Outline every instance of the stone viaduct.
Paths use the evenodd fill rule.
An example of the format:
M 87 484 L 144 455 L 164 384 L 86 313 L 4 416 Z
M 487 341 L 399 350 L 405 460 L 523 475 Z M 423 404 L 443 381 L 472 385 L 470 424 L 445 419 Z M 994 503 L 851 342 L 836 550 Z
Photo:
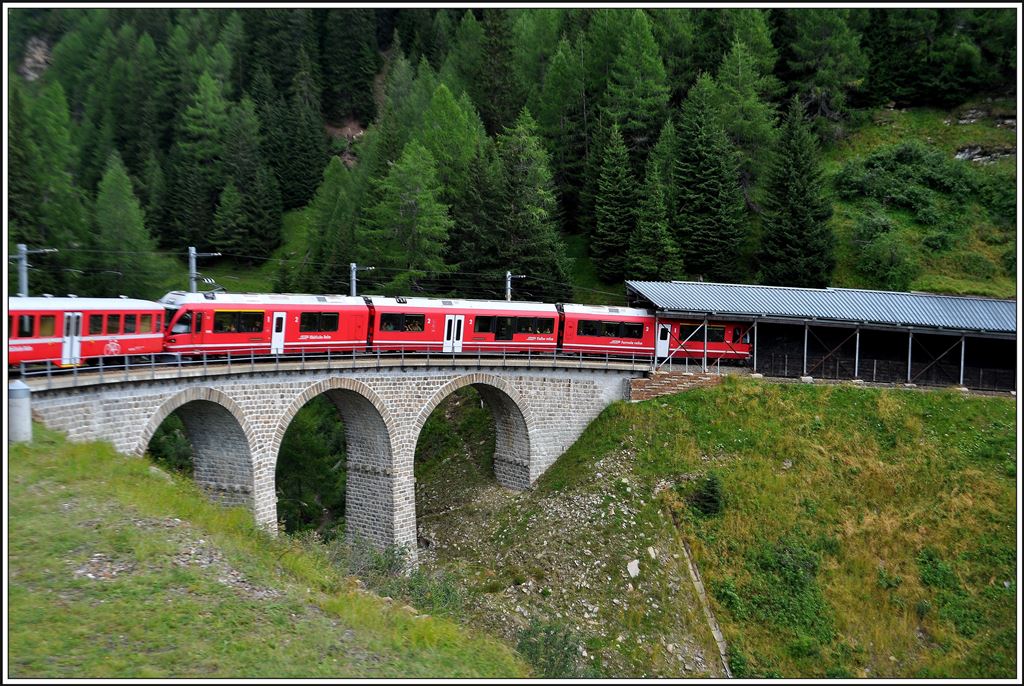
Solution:
M 547 366 L 474 363 L 461 366 L 416 366 L 416 361 L 404 361 L 401 366 L 334 368 L 278 363 L 269 369 L 243 366 L 195 369 L 153 368 L 96 378 L 96 373 L 49 379 L 25 378 L 32 390 L 32 415 L 50 428 L 63 430 L 72 441 L 106 440 L 123 454 L 141 456 L 157 428 L 172 412 L 180 415 L 193 448 L 195 478 L 202 489 L 216 502 L 250 507 L 258 524 L 276 532 L 275 468 L 280 444 L 294 415 L 312 399 L 324 393 L 337 407 L 345 426 L 348 452 L 346 514 L 349 537 L 363 537 L 378 546 L 406 546 L 413 561 L 416 555 L 416 521 L 413 459 L 420 430 L 435 407 L 460 387 L 474 385 L 489 408 L 496 428 L 495 473 L 498 483 L 513 489 L 528 489 L 609 403 L 629 396 L 629 380 L 643 375 L 646 368 L 629 363 L 585 362 L 566 364 L 548 360 Z

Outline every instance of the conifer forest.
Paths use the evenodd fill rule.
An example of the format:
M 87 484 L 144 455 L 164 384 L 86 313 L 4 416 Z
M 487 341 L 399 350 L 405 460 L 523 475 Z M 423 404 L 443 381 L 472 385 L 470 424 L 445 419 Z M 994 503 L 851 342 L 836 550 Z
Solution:
M 32 293 L 151 297 L 184 285 L 186 247 L 221 254 L 204 262 L 242 272 L 262 267 L 274 291 L 348 293 L 350 262 L 376 267 L 360 275 L 361 291 L 501 298 L 505 272 L 523 275 L 516 297 L 550 301 L 572 300 L 574 284 L 621 291 L 622 280 L 688 279 L 812 287 L 839 285 L 906 290 L 929 272 L 965 275 L 961 281 L 932 278 L 934 289 L 986 293 L 983 283 L 1016 278 L 1016 177 L 1010 164 L 983 166 L 955 158 L 938 137 L 956 128 L 965 103 L 987 103 L 990 115 L 1017 92 L 1015 10 L 993 8 L 647 9 L 307 9 L 66 8 L 9 10 L 8 244 L 60 250 L 32 256 Z M 865 133 L 891 116 L 938 111 L 953 122 L 876 146 Z M 286 249 L 289 216 L 301 216 L 302 249 Z

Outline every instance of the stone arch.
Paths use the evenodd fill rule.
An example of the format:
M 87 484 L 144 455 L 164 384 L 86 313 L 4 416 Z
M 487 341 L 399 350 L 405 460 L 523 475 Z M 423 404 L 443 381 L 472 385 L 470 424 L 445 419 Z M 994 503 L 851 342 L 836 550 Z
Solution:
M 287 429 L 300 409 L 318 395 L 326 395 L 337 409 L 345 426 L 347 456 L 346 515 L 347 536 L 351 539 L 361 538 L 381 547 L 414 541 L 414 533 L 408 532 L 403 504 L 408 498 L 404 490 L 412 491 L 411 478 L 405 479 L 395 471 L 396 433 L 393 415 L 378 394 L 363 382 L 344 377 L 332 377 L 312 384 L 297 395 L 279 419 L 269 454 L 269 492 L 276 502 L 276 467 L 279 450 Z
M 531 436 L 535 422 L 532 410 L 525 398 L 511 383 L 501 377 L 484 373 L 472 373 L 453 379 L 435 392 L 419 412 L 413 427 L 413 448 L 408 457 L 412 459 L 421 430 L 432 412 L 446 398 L 459 389 L 471 385 L 475 387 L 490 411 L 495 423 L 495 444 L 494 467 L 496 480 L 505 487 L 516 489 L 525 489 L 531 486 Z
M 163 402 L 148 420 L 133 454 L 142 455 L 160 424 L 172 413 L 177 412 L 181 418 L 194 453 L 194 473 L 197 484 L 213 501 L 227 505 L 243 505 L 254 508 L 254 433 L 246 415 L 234 400 L 222 391 L 207 387 L 193 387 L 180 392 Z

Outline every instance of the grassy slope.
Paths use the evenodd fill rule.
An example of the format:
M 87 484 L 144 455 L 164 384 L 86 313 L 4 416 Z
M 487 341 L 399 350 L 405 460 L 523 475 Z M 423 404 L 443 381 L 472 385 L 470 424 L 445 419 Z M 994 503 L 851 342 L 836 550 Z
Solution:
M 440 619 L 425 617 L 357 590 L 317 551 L 283 538 L 272 540 L 252 526 L 250 514 L 239 508 L 228 510 L 208 504 L 192 484 L 154 472 L 147 460 L 123 458 L 105 444 L 72 445 L 37 425 L 33 446 L 12 446 L 9 464 L 9 670 L 17 678 L 420 677 L 524 677 L 528 671 L 508 648 Z M 76 570 L 100 576 L 120 571 L 109 578 L 90 579 Z
M 828 176 L 836 174 L 847 160 L 866 156 L 879 147 L 916 139 L 941 150 L 951 157 L 967 146 L 983 146 L 990 149 L 1016 147 L 1016 130 L 995 126 L 995 116 L 1014 112 L 1015 104 L 1011 101 L 983 104 L 993 114 L 972 124 L 956 124 L 956 112 L 970 110 L 968 103 L 952 113 L 942 110 L 919 108 L 906 110 L 878 111 L 844 140 L 825 151 L 825 169 Z M 1016 274 L 1006 274 L 1000 269 L 994 278 L 982 278 L 965 272 L 955 259 L 955 253 L 934 256 L 922 251 L 923 271 L 911 285 L 912 290 L 1011 298 L 1016 296 Z M 838 241 L 838 262 L 832 285 L 846 287 L 864 287 L 863 278 L 853 269 L 859 254 L 850 236 L 862 203 L 845 201 L 836 198 L 833 223 Z M 1013 229 L 995 227 L 979 217 L 984 215 L 976 205 L 966 213 L 976 218 L 966 232 L 962 251 L 979 253 L 999 266 L 1001 253 L 1013 244 Z M 1016 157 L 1007 157 L 987 166 L 965 161 L 977 175 L 993 177 L 1012 186 L 1016 185 Z M 895 221 L 897 228 L 911 245 L 919 245 L 924 232 L 905 212 L 887 212 L 888 216 Z M 993 238 L 1003 234 L 1011 241 L 1007 246 Z
M 573 626 L 603 676 L 715 674 L 715 649 L 678 561 L 683 540 L 689 540 L 732 652 L 732 669 L 743 675 L 913 677 L 1009 677 L 1015 675 L 1016 529 L 1015 407 L 1008 399 L 965 397 L 952 393 L 777 385 L 729 378 L 721 387 L 636 404 L 618 403 L 607 409 L 529 493 L 500 495 L 500 489 L 464 477 L 466 458 L 448 454 L 449 469 L 418 470 L 418 488 L 443 494 L 445 516 L 424 519 L 435 546 L 436 565 L 455 571 L 474 595 L 466 616 L 494 632 L 514 638 L 520 608 L 531 617 Z M 721 516 L 699 516 L 685 503 L 696 484 L 712 469 L 721 475 L 727 505 Z M 702 649 L 706 670 L 683 671 L 680 646 L 692 654 Z M 624 567 L 632 556 L 641 560 L 641 573 L 631 591 Z M 589 617 L 579 606 L 583 599 L 599 609 Z M 658 561 L 647 560 L 647 545 L 658 550 Z M 444 483 L 468 487 L 444 490 Z
M 727 506 L 720 517 L 697 516 L 684 503 L 693 481 L 666 492 L 661 500 L 679 518 L 681 534 L 690 540 L 727 638 L 739 650 L 733 662 L 748 674 L 818 677 L 829 675 L 883 676 L 1008 677 L 1015 675 L 1016 539 L 1015 407 L 1008 399 L 964 398 L 952 391 L 924 393 L 833 387 L 782 386 L 728 378 L 723 386 L 634 405 L 613 405 L 545 478 L 543 488 L 580 487 L 588 480 L 592 458 L 612 448 L 619 438 L 637 450 L 636 474 L 648 483 L 716 470 L 722 477 Z M 936 568 L 951 571 L 944 582 L 928 586 L 921 580 Z M 926 547 L 935 550 L 938 559 L 922 564 L 916 561 Z M 817 562 L 817 574 L 800 573 L 800 562 Z

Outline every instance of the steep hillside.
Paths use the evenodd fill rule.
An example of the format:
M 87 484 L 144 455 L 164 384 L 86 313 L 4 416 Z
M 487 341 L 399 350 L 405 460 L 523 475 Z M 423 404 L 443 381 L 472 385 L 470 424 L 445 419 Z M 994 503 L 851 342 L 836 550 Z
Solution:
M 488 434 L 480 432 L 478 400 L 462 396 L 445 411 L 453 435 L 420 455 L 417 471 L 421 553 L 426 569 L 453 574 L 467 595 L 466 612 L 472 622 L 546 655 L 564 658 L 547 676 L 596 675 L 611 677 L 722 675 L 721 661 L 685 563 L 688 544 L 728 644 L 728 660 L 734 676 L 825 677 L 1011 677 L 1016 672 L 1016 513 L 1015 407 L 1008 399 L 964 397 L 956 393 L 781 385 L 729 378 L 720 387 L 607 409 L 529 493 L 513 493 L 498 487 L 490 475 Z M 446 418 L 439 411 L 427 425 L 438 436 Z
M 250 514 L 240 509 L 225 510 L 209 504 L 189 482 L 156 469 L 146 460 L 124 458 L 104 444 L 67 444 L 59 436 L 36 425 L 33 446 L 13 445 L 9 455 L 8 619 L 10 628 L 7 652 L 10 677 L 26 679 L 97 678 L 381 678 L 526 677 L 528 670 L 512 651 L 491 639 L 364 592 L 342 572 L 323 547 L 304 545 L 286 536 L 273 540 L 253 527 Z

